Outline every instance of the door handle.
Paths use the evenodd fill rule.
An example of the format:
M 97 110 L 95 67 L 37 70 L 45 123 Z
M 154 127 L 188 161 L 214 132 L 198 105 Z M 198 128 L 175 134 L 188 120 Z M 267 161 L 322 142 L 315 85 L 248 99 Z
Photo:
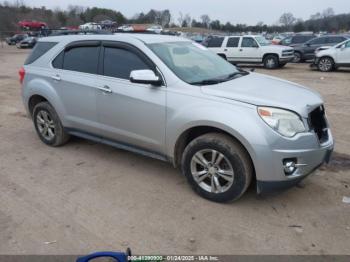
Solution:
M 112 93 L 112 91 L 109 86 L 106 85 L 102 87 L 99 87 L 97 88 L 105 93 Z
M 240 52 L 244 51 L 242 50 L 244 49 L 239 49 Z
M 58 75 L 54 75 L 50 77 L 52 78 L 52 79 L 57 81 L 61 81 L 61 77 Z
M 225 52 L 229 50 L 228 49 L 224 49 Z

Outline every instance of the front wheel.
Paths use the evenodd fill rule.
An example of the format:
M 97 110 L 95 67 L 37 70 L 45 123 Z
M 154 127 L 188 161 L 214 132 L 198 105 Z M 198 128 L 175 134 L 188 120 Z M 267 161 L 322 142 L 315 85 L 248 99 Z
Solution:
M 279 60 L 277 56 L 275 55 L 267 55 L 264 59 L 263 64 L 264 62 L 264 67 L 267 69 L 274 69 L 278 67 L 279 65 Z
M 217 202 L 225 202 L 239 199 L 247 189 L 251 181 L 253 173 L 253 167 L 249 155 L 241 145 L 230 137 L 226 135 L 218 133 L 210 133 L 199 137 L 192 141 L 186 148 L 182 157 L 182 171 L 196 193 L 209 200 Z
M 334 68 L 334 62 L 332 58 L 328 57 L 323 57 L 319 59 L 317 66 L 320 71 L 325 72 L 329 72 L 333 70 Z
M 294 52 L 294 57 L 292 61 L 292 62 L 297 63 L 301 63 L 303 61 L 302 56 L 303 55 L 299 52 Z

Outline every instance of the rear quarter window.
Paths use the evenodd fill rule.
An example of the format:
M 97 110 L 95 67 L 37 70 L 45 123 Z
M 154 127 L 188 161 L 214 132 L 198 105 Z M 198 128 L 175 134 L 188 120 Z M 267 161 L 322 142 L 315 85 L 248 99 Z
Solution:
M 224 40 L 224 37 L 215 37 L 211 39 L 210 39 L 208 43 L 208 46 L 206 47 L 217 48 L 221 47 Z
M 47 52 L 57 44 L 57 42 L 38 42 L 30 54 L 27 58 L 24 63 L 26 65 L 33 63 L 35 61 Z

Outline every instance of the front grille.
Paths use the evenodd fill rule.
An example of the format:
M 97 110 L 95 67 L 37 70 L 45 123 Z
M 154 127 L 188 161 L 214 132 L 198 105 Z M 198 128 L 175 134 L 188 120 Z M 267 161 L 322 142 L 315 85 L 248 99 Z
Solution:
M 321 144 L 327 141 L 328 141 L 328 126 L 327 119 L 326 119 L 324 106 L 323 105 L 313 110 L 309 115 L 309 124 L 311 129 L 316 133 L 319 140 Z
M 282 51 L 282 56 L 285 56 L 283 57 L 288 56 L 293 56 L 294 54 L 294 50 L 292 49 L 290 50 L 286 50 Z

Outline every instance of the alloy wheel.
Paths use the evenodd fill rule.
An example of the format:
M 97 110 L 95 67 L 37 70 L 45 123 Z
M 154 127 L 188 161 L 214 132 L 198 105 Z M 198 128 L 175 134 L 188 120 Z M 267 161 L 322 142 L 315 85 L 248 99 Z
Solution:
M 205 149 L 201 150 L 194 154 L 191 160 L 191 173 L 196 183 L 204 190 L 211 193 L 222 193 L 227 191 L 232 185 L 234 181 L 234 171 L 230 162 L 224 155 L 218 151 L 211 149 Z
M 333 66 L 332 61 L 328 58 L 324 58 L 320 59 L 318 66 L 320 70 L 321 71 L 326 72 L 331 70 Z
M 40 110 L 37 114 L 36 118 L 36 122 L 39 133 L 47 140 L 49 141 L 55 138 L 55 125 L 53 120 L 48 112 L 44 110 Z

